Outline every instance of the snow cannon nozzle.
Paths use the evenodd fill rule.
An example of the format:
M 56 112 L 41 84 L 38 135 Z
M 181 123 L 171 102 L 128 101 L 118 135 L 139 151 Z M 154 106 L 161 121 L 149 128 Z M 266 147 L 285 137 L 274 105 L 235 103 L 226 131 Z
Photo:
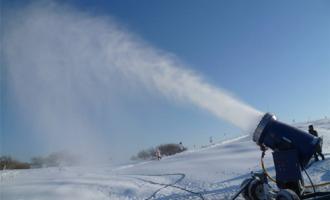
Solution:
M 257 143 L 259 145 L 263 144 L 259 142 L 262 134 L 264 130 L 268 123 L 272 120 L 276 120 L 276 119 L 275 115 L 274 115 L 270 113 L 266 113 L 262 118 L 254 132 L 253 137 L 253 141 Z
M 305 167 L 308 163 L 310 159 L 315 152 L 320 141 L 320 138 L 314 136 L 306 132 L 286 124 L 281 122 L 276 119 L 275 115 L 268 113 L 266 113 L 262 118 L 258 125 L 253 134 L 253 141 L 256 142 L 260 146 L 264 146 L 269 148 L 275 151 L 296 150 L 298 155 L 298 160 L 301 166 L 301 167 Z

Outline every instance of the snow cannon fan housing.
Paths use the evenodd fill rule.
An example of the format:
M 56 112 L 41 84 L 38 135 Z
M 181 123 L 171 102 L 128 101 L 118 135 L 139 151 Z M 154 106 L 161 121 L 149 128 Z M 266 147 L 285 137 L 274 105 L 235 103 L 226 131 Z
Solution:
M 253 135 L 253 141 L 257 143 L 260 146 L 265 146 L 270 148 L 275 151 L 281 151 L 293 149 L 297 150 L 298 156 L 298 160 L 300 164 L 303 168 L 307 165 L 310 159 L 315 152 L 318 145 L 321 139 L 308 133 L 288 125 L 276 120 L 275 116 L 269 113 L 266 113 L 261 120 L 258 125 Z

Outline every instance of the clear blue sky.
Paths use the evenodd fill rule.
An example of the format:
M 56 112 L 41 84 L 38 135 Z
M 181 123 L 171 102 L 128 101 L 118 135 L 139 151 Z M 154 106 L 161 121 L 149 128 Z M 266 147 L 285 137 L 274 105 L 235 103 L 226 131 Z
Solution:
M 269 111 L 274 113 L 282 120 L 288 122 L 322 118 L 326 116 L 330 117 L 330 1 L 193 1 L 189 0 L 173 1 L 146 1 L 72 0 L 59 2 L 65 2 L 78 9 L 95 15 L 112 16 L 129 30 L 157 48 L 173 53 L 212 84 L 224 88 L 237 96 L 244 101 L 262 111 Z M 111 132 L 126 132 L 127 135 L 108 135 L 109 140 L 124 140 L 125 136 L 137 141 L 131 150 L 152 146 L 164 142 L 177 142 L 182 141 L 188 145 L 208 143 L 209 135 L 221 140 L 226 132 L 226 137 L 239 134 L 239 130 L 201 110 L 178 104 L 174 104 L 160 98 L 150 97 L 148 101 L 136 100 L 140 106 L 130 106 L 119 118 L 107 119 L 117 121 L 114 126 L 103 126 Z M 4 102 L 1 106 L 2 117 L 1 132 L 1 151 L 5 154 L 10 154 L 26 160 L 33 155 L 45 153 L 38 146 L 38 141 L 25 132 L 25 126 L 20 117 L 15 114 L 15 105 L 11 104 L 10 98 L 5 96 Z M 29 3 L 9 0 L 3 2 L 3 9 L 13 10 Z M 130 122 L 129 125 L 120 123 L 121 117 Z

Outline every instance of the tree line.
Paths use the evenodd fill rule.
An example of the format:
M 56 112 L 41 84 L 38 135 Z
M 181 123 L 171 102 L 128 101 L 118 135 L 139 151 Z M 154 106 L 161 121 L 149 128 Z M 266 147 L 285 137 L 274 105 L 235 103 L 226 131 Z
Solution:
M 155 147 L 153 147 L 139 151 L 137 154 L 131 157 L 131 160 L 151 160 L 156 158 L 156 152 L 157 148 L 160 152 L 162 157 L 163 156 L 170 156 L 175 154 L 180 153 L 187 150 L 188 149 L 181 144 L 183 143 L 178 144 L 172 143 L 168 143 L 170 144 L 162 144 Z
M 10 156 L 1 156 L 0 159 L 0 170 L 11 169 L 26 169 L 35 168 L 48 167 L 65 166 L 69 166 L 77 164 L 79 162 L 78 157 L 74 155 L 67 152 L 61 151 L 62 152 L 58 152 L 52 153 L 47 156 L 41 157 L 43 156 L 33 157 L 30 162 L 22 162 L 15 159 Z

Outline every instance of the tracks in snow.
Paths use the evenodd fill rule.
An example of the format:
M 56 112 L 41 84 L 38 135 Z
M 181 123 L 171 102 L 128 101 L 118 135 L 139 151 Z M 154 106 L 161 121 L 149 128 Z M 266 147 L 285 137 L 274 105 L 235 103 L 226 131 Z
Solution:
M 168 187 L 170 187 L 184 191 L 199 197 L 199 198 L 203 200 L 205 199 L 201 193 L 192 191 L 182 187 L 175 185 L 177 184 L 183 180 L 186 176 L 184 173 L 174 173 L 170 174 L 155 174 L 151 175 L 147 174 L 139 174 L 129 175 L 136 179 L 153 185 L 156 185 L 163 186 L 161 187 L 155 191 L 147 198 L 144 200 L 149 200 L 155 198 L 157 194 L 158 193 L 162 190 Z M 167 183 L 169 184 L 163 183 L 161 183 L 153 181 L 138 177 L 134 177 L 136 176 L 151 177 L 178 176 L 180 177 L 172 183 Z

